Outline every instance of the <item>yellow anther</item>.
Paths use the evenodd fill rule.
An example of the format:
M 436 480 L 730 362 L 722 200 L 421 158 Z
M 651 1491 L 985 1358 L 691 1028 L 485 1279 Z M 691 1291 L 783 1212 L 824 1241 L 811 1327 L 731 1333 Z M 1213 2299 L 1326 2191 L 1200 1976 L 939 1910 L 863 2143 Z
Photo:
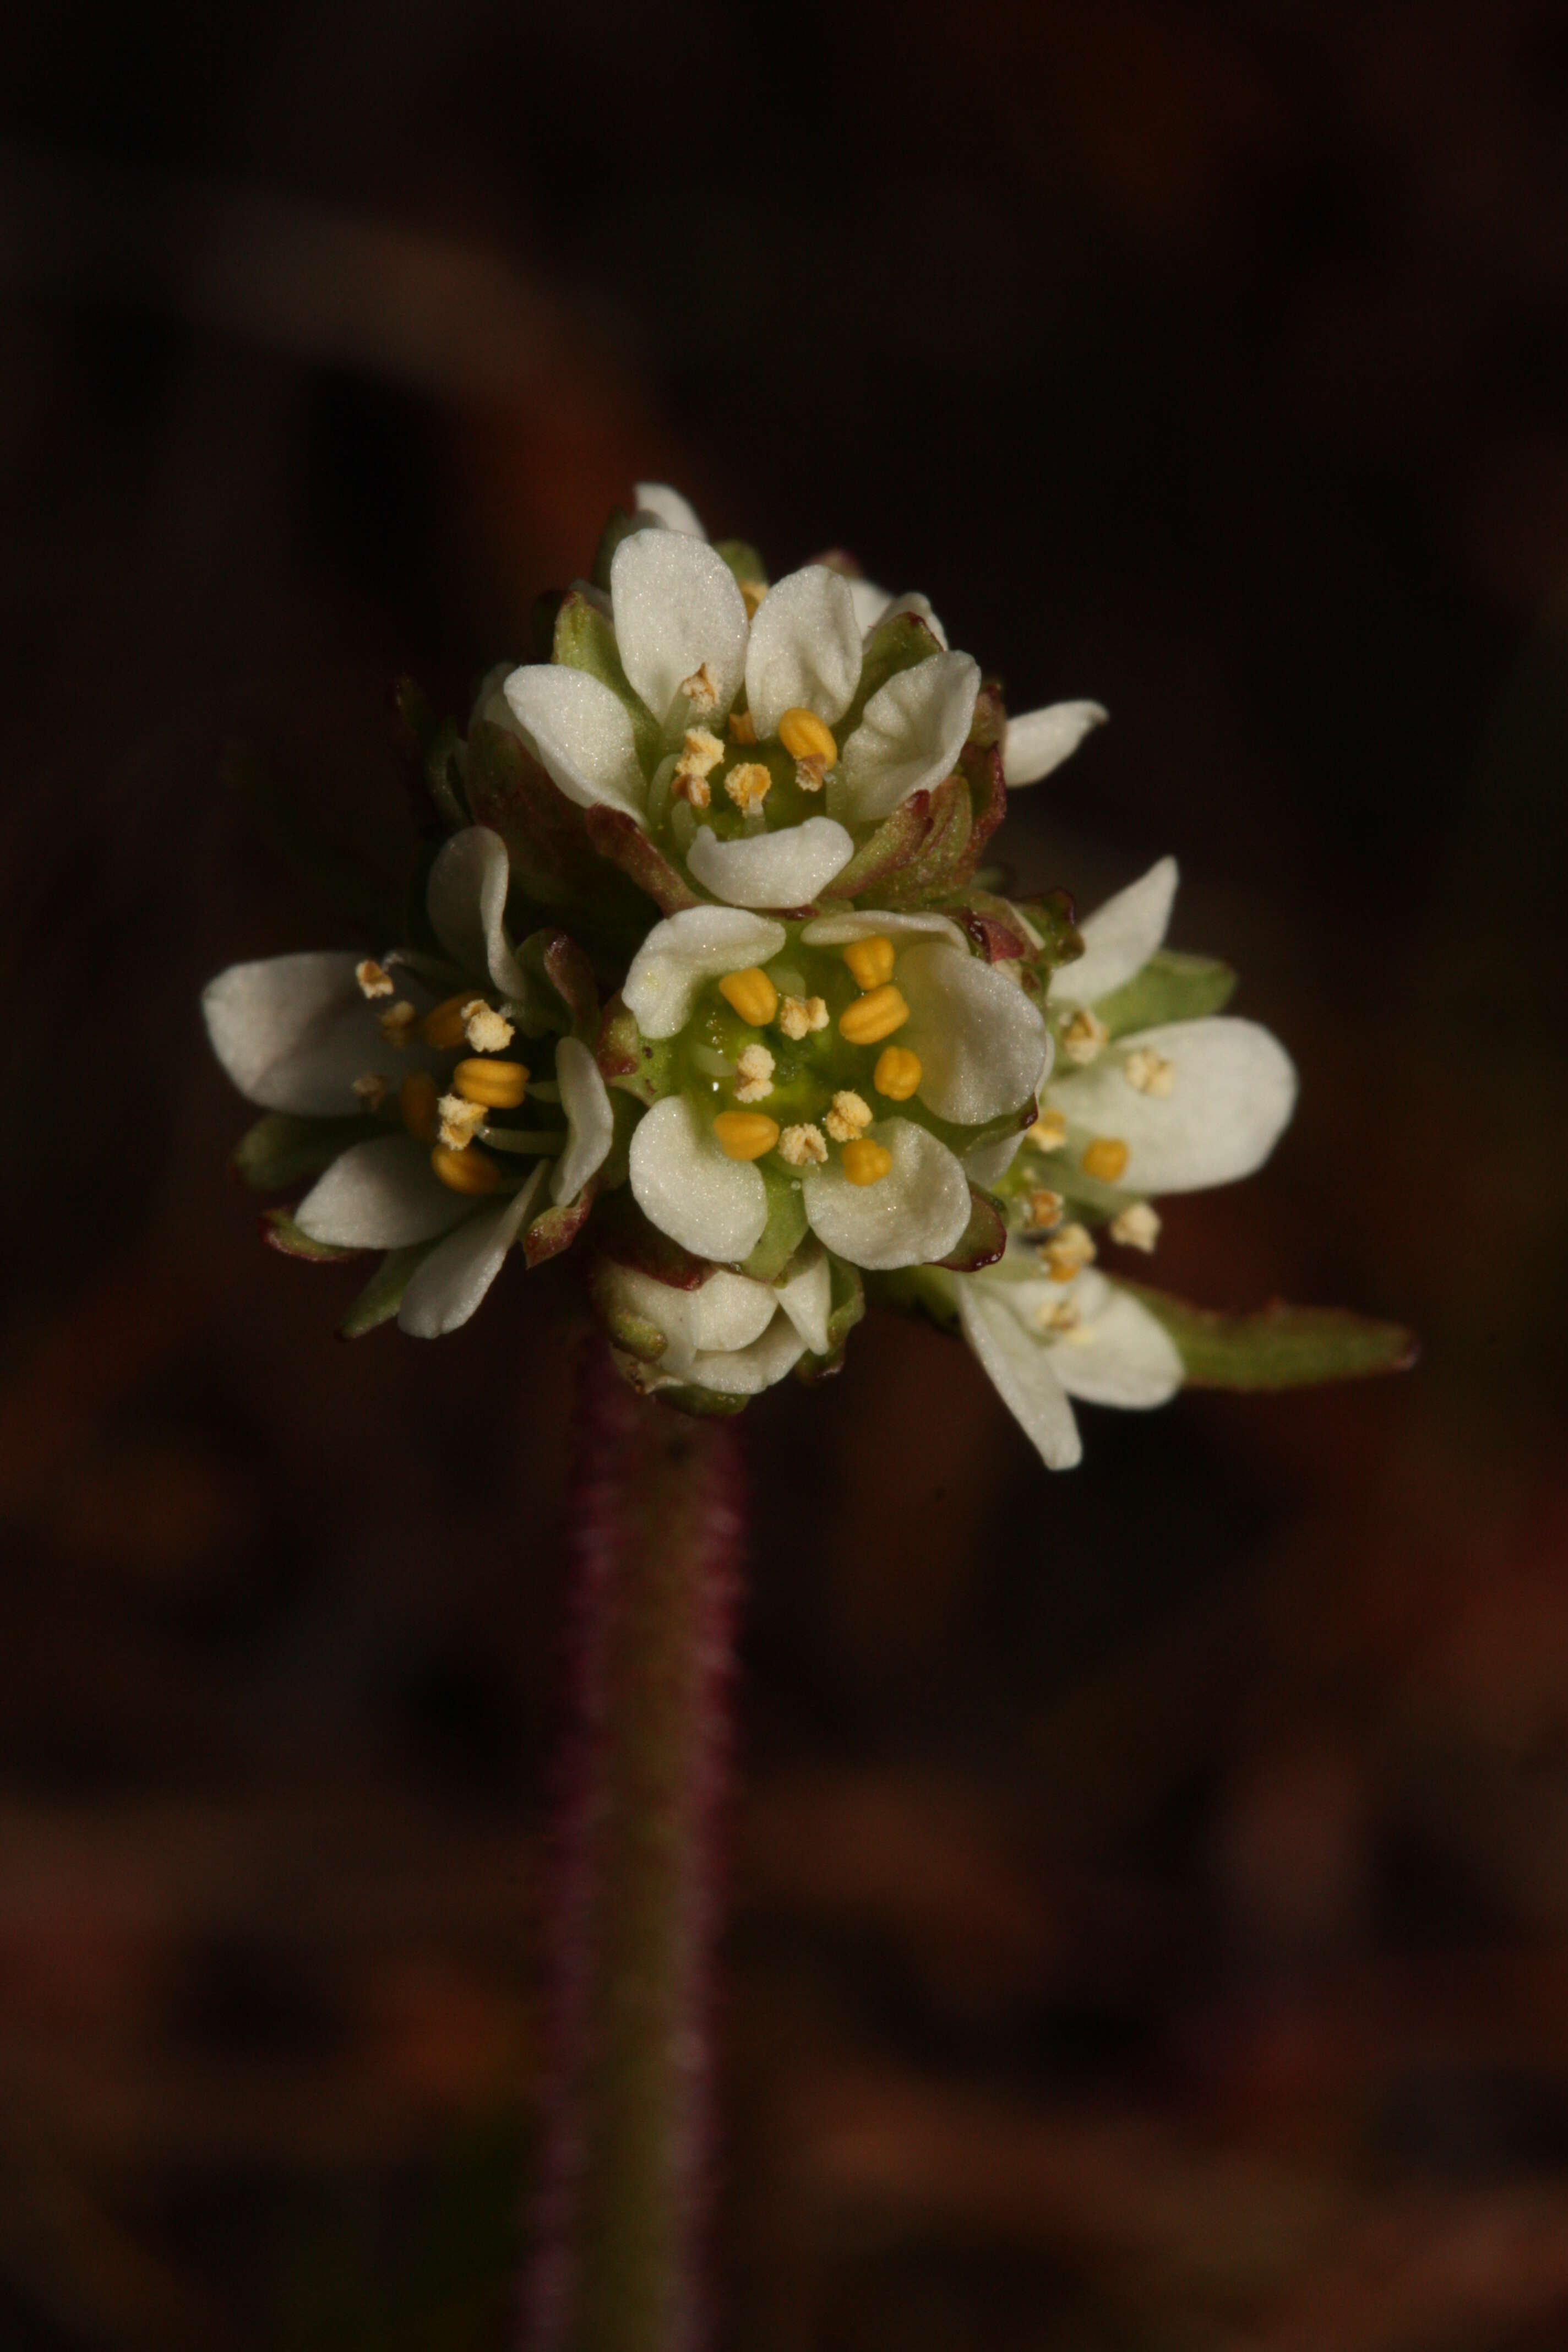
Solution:
M 451 1076 L 453 1090 L 470 1103 L 498 1109 L 515 1109 L 524 1099 L 529 1075 L 528 1067 L 518 1062 L 475 1056 L 459 1062 Z
M 405 1049 L 411 1040 L 417 1017 L 416 1008 L 406 1000 L 400 1000 L 378 1016 L 378 1024 L 386 1042 L 400 1051 Z
M 688 729 L 671 782 L 672 797 L 687 799 L 695 809 L 705 810 L 710 803 L 710 789 L 708 781 L 712 770 L 723 761 L 724 748 L 720 739 L 704 728 Z
M 806 709 L 796 707 L 786 710 L 778 722 L 778 738 L 784 750 L 795 760 L 820 760 L 827 769 L 837 766 L 839 751 L 831 730 L 815 713 Z
M 1081 1154 L 1080 1165 L 1085 1174 L 1098 1181 L 1112 1184 L 1118 1182 L 1125 1171 L 1130 1157 L 1129 1146 L 1120 1139 L 1101 1137 L 1091 1140 Z
M 416 1070 L 404 1078 L 399 1088 L 399 1108 L 405 1129 L 416 1140 L 428 1144 L 436 1142 L 438 1124 L 437 1100 L 438 1089 L 433 1077 L 426 1072 Z
M 1110 1029 L 1086 1006 L 1075 1013 L 1061 1033 L 1062 1050 L 1068 1058 L 1078 1066 L 1087 1066 L 1096 1059 L 1109 1040 Z
M 1161 1228 L 1161 1218 L 1148 1202 L 1134 1202 L 1112 1219 L 1108 1228 L 1109 1237 L 1116 1244 L 1148 1253 L 1154 1249 Z
M 772 778 L 766 766 L 760 762 L 744 762 L 731 770 L 723 780 L 726 793 L 737 808 L 745 813 L 755 807 L 759 809 L 770 792 Z
M 1174 1089 L 1175 1071 L 1173 1063 L 1148 1047 L 1141 1047 L 1128 1053 L 1123 1066 L 1123 1074 L 1128 1083 L 1137 1091 L 1160 1098 L 1168 1098 Z
M 744 746 L 754 745 L 757 740 L 754 722 L 747 710 L 731 712 L 728 723 L 729 733 L 735 743 Z
M 468 1007 L 475 1001 L 470 992 L 464 992 L 448 998 L 429 1011 L 418 1024 L 418 1034 L 426 1045 L 437 1051 L 452 1051 L 466 1042 L 466 1015 Z
M 1050 1280 L 1061 1284 L 1070 1283 L 1098 1255 L 1092 1236 L 1080 1223 L 1073 1222 L 1062 1225 L 1043 1248 L 1041 1254 Z
M 773 982 L 761 968 L 752 967 L 723 976 L 718 983 L 720 993 L 742 1020 L 754 1026 L 764 1026 L 772 1020 L 778 1004 L 778 994 Z
M 852 1045 L 876 1045 L 900 1028 L 910 1017 L 907 1003 L 898 987 L 889 984 L 877 987 L 853 1002 L 838 1018 L 839 1034 Z
M 864 1098 L 851 1089 L 842 1089 L 835 1092 L 830 1108 L 823 1120 L 827 1135 L 836 1142 L 847 1143 L 862 1133 L 872 1123 L 873 1114 Z
M 881 934 L 851 942 L 843 950 L 844 959 L 858 986 L 869 992 L 890 981 L 894 970 L 895 951 L 892 940 Z
M 394 982 L 391 976 L 379 962 L 370 959 L 360 961 L 355 969 L 355 978 L 363 994 L 368 1001 L 394 995 Z
M 888 1045 L 879 1055 L 873 1073 L 874 1089 L 889 1100 L 907 1101 L 917 1092 L 922 1075 L 922 1066 L 917 1055 L 906 1048 Z
M 500 1183 L 500 1171 L 498 1163 L 479 1151 L 466 1150 L 458 1151 L 438 1144 L 431 1152 L 431 1166 L 439 1180 L 457 1193 L 479 1197 L 495 1192 Z
M 1064 1114 L 1053 1108 L 1042 1112 L 1026 1131 L 1026 1140 L 1041 1151 L 1053 1151 L 1061 1148 L 1066 1139 L 1067 1123 Z
M 1027 1223 L 1034 1231 L 1048 1231 L 1059 1224 L 1065 1209 L 1063 1194 L 1048 1188 L 1039 1188 L 1030 1192 L 1027 1201 Z
M 755 1161 L 773 1148 L 779 1140 L 780 1129 L 777 1122 L 765 1114 L 752 1111 L 731 1111 L 719 1114 L 714 1119 L 712 1130 L 716 1141 L 726 1157 L 738 1161 Z
M 845 1145 L 841 1156 L 845 1176 L 851 1184 L 863 1187 L 878 1182 L 887 1176 L 893 1165 L 890 1150 L 868 1138 L 861 1137 Z

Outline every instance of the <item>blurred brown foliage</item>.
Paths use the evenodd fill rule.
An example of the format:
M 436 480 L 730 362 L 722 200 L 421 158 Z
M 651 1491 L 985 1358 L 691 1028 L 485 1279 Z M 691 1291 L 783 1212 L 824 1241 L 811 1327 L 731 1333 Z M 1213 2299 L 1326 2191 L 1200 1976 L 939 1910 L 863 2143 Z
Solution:
M 1025 703 L 1092 692 L 1116 722 L 1014 820 L 1018 873 L 1094 898 L 1174 847 L 1186 870 L 1176 941 L 1226 954 L 1303 1066 L 1301 1118 L 1261 1181 L 1172 1208 L 1163 1275 L 1215 1304 L 1335 1298 L 1420 1325 L 1426 1361 L 1406 1383 L 1291 1401 L 1187 1399 L 1156 1418 L 1091 1414 L 1085 1468 L 1047 1482 L 965 1356 L 930 1331 L 870 1324 L 830 1393 L 774 1395 L 748 1415 L 760 1499 L 727 2030 L 726 2341 L 756 2352 L 1543 2352 L 1568 2338 L 1568 1490 L 1563 1459 L 1568 688 L 1568 38 L 1561 10 L 1520 0 L 991 0 L 741 16 L 700 0 L 574 12 L 343 1 L 108 13 L 68 0 L 12 25 L 0 144 L 0 509 L 10 1276 L 0 1350 L 0 2342 L 26 2352 L 497 2344 L 534 2074 L 537 1829 L 552 1688 L 564 1364 L 579 1314 L 570 1265 L 507 1280 L 471 1328 L 440 1345 L 331 1339 L 344 1280 L 268 1255 L 222 1163 L 245 1114 L 203 1052 L 195 991 L 221 963 L 336 937 L 217 784 L 222 740 L 245 735 L 356 824 L 397 801 L 383 686 L 406 667 L 456 709 L 637 477 L 668 476 L 783 566 L 846 539 L 894 589 L 918 584 Z

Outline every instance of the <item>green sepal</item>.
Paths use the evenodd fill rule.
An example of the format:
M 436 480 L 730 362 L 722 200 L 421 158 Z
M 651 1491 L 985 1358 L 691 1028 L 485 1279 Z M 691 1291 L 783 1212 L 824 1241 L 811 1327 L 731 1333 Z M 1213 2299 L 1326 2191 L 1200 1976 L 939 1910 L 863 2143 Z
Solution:
M 425 759 L 439 730 L 439 723 L 428 698 L 414 677 L 404 676 L 395 680 L 391 691 L 393 709 L 403 731 L 403 747 L 410 758 Z
M 1031 963 L 1043 983 L 1058 970 L 1081 959 L 1085 944 L 1078 926 L 1074 902 L 1068 891 L 1058 887 L 1037 898 L 1016 901 L 1017 910 L 1042 938 L 1042 947 L 1031 950 Z
M 588 1219 L 599 1189 L 600 1179 L 597 1171 L 588 1180 L 574 1202 L 550 1204 L 526 1228 L 521 1243 L 525 1263 L 530 1271 L 569 1248 Z
M 447 1236 L 443 1234 L 387 1252 L 377 1269 L 353 1302 L 338 1328 L 339 1336 L 348 1340 L 362 1337 L 396 1316 L 411 1279 L 424 1261 Z
M 971 886 L 959 902 L 945 909 L 966 933 L 985 962 L 993 964 L 1014 961 L 1032 967 L 1037 951 L 1016 907 L 1004 898 Z
M 1006 1247 L 1007 1227 L 1003 1204 L 971 1183 L 971 1213 L 968 1224 L 952 1251 L 938 1263 L 943 1269 L 970 1275 L 999 1261 Z
M 584 813 L 560 791 L 515 735 L 489 720 L 476 720 L 466 744 L 465 786 L 474 822 L 498 832 L 508 848 L 511 888 L 543 908 L 591 909 L 599 930 L 617 925 L 634 936 L 645 915 L 634 893 L 608 876 L 588 836 Z
M 859 725 L 868 701 L 891 677 L 939 654 L 942 648 L 932 631 L 918 614 L 906 612 L 887 618 L 877 626 L 865 647 L 857 692 L 833 731 L 841 746 Z
M 315 1240 L 300 1228 L 289 1212 L 280 1207 L 263 1212 L 260 1223 L 262 1237 L 268 1245 L 289 1256 L 314 1263 L 334 1262 L 364 1255 L 363 1249 L 330 1244 Z
M 231 1155 L 231 1166 L 247 1185 L 259 1192 L 281 1190 L 325 1169 L 343 1150 L 377 1132 L 364 1115 L 338 1118 L 317 1118 L 269 1111 L 248 1129 Z
M 942 781 L 930 793 L 926 834 L 914 856 L 888 878 L 878 903 L 895 910 L 924 908 L 936 898 L 948 897 L 965 879 L 965 856 L 973 832 L 973 814 L 969 784 L 963 775 L 956 772 Z
M 602 532 L 595 552 L 590 574 L 591 583 L 607 594 L 611 585 L 611 569 L 615 553 L 623 541 L 639 529 L 647 527 L 624 509 L 616 508 L 612 509 Z
M 648 1040 L 644 1036 L 631 1011 L 618 993 L 606 1008 L 598 1041 L 596 1058 L 601 1074 L 613 1090 L 618 1088 L 648 1106 L 679 1089 L 678 1039 Z
M 1094 1012 L 1114 1037 L 1170 1023 L 1199 1019 L 1218 1013 L 1229 1000 L 1237 983 L 1237 972 L 1219 960 L 1160 949 L 1131 981 L 1095 1004 Z
M 571 667 L 594 677 L 610 690 L 625 709 L 631 725 L 637 758 L 646 773 L 657 763 L 662 749 L 658 724 L 628 682 L 610 617 L 579 590 L 567 593 L 555 617 L 552 658 L 555 664 Z
M 930 793 L 922 791 L 910 796 L 880 823 L 833 881 L 824 897 L 848 899 L 876 892 L 916 855 L 930 828 Z
M 701 1419 L 730 1418 L 743 1411 L 750 1400 L 747 1396 L 726 1394 L 689 1384 L 659 1387 L 652 1392 L 658 1402 L 690 1417 Z
M 569 1030 L 591 1043 L 598 1034 L 597 994 L 588 961 L 568 933 L 552 929 L 541 929 L 519 942 L 513 952 L 528 984 L 524 1000 L 511 999 L 517 1026 L 529 1037 Z
M 859 1269 L 829 1253 L 830 1306 L 826 1324 L 830 1352 L 841 1352 L 850 1332 L 862 1318 L 866 1308 L 865 1286 Z
M 596 1256 L 589 1273 L 588 1287 L 591 1303 L 614 1348 L 640 1366 L 656 1364 L 668 1345 L 666 1336 L 652 1320 L 635 1312 L 615 1296 L 614 1264 L 604 1256 Z M 626 1367 L 622 1366 L 623 1376 L 631 1377 Z M 643 1386 L 639 1379 L 632 1384 Z
M 712 542 L 714 550 L 731 571 L 738 585 L 765 591 L 769 584 L 767 572 L 758 551 L 749 543 L 736 539 L 730 539 Z
M 426 751 L 423 771 L 428 793 L 440 816 L 454 831 L 465 828 L 472 821 L 461 791 L 461 737 L 455 722 L 447 719 L 437 729 Z
M 1405 1370 L 1417 1360 L 1418 1345 L 1409 1329 L 1340 1309 L 1292 1307 L 1279 1300 L 1252 1314 L 1226 1314 L 1200 1308 L 1162 1291 L 1125 1281 L 1120 1286 L 1139 1300 L 1165 1328 L 1181 1355 L 1188 1385 L 1239 1391 L 1277 1391 Z
M 700 1287 L 715 1271 L 710 1262 L 693 1255 L 651 1223 L 628 1191 L 622 1190 L 603 1202 L 595 1227 L 596 1245 L 604 1257 L 670 1287 L 689 1291 Z
M 740 1272 L 757 1280 L 773 1284 L 783 1272 L 806 1235 L 807 1228 L 803 1188 L 798 1179 L 773 1167 L 756 1163 L 767 1193 L 767 1223 L 752 1252 L 741 1263 Z
M 310 793 L 285 785 L 269 769 L 253 746 L 236 740 L 226 746 L 219 767 L 223 783 L 243 802 L 255 829 L 272 852 L 304 876 L 335 915 L 379 945 L 399 934 L 399 887 L 388 874 L 377 868 L 341 826 L 334 826 Z
M 598 856 L 616 866 L 667 916 L 705 903 L 628 813 L 599 804 L 584 813 L 584 831 Z
M 872 1303 L 921 1315 L 943 1329 L 956 1332 L 960 1327 L 955 1287 L 952 1276 L 938 1267 L 920 1266 L 871 1276 L 869 1288 Z

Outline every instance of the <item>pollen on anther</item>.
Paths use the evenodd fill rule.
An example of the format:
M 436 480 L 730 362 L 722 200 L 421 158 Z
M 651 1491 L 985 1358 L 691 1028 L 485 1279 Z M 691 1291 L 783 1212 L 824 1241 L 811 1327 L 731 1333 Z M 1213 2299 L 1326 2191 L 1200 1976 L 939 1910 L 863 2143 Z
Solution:
M 797 788 L 805 793 L 815 793 L 823 790 L 826 773 L 825 763 L 818 758 L 807 758 L 796 761 L 795 772 Z
M 1050 1279 L 1062 1285 L 1069 1282 L 1097 1257 L 1096 1244 L 1082 1223 L 1072 1222 L 1062 1225 L 1043 1248 L 1041 1255 Z
M 1046 1300 L 1036 1308 L 1033 1318 L 1037 1328 L 1046 1333 L 1065 1333 L 1072 1330 L 1079 1325 L 1080 1318 L 1079 1309 L 1070 1298 Z
M 1079 1066 L 1087 1066 L 1097 1058 L 1109 1040 L 1110 1031 L 1086 1006 L 1077 1012 L 1061 1033 L 1062 1049 L 1068 1059 Z
M 417 1014 L 416 1005 L 405 1000 L 400 1000 L 377 1017 L 383 1037 L 396 1049 L 403 1050 L 409 1045 Z
M 740 1103 L 754 1103 L 764 1099 L 772 1093 L 774 1069 L 774 1055 L 760 1043 L 752 1043 L 743 1048 L 737 1060 L 737 1070 L 741 1083 L 735 1087 L 735 1099 Z
M 1063 1195 L 1055 1190 L 1042 1187 L 1032 1191 L 1027 1197 L 1027 1223 L 1030 1229 L 1038 1232 L 1049 1232 L 1060 1223 L 1066 1206 Z
M 1044 1110 L 1026 1132 L 1026 1140 L 1039 1150 L 1047 1152 L 1059 1150 L 1066 1140 L 1067 1122 L 1063 1114 L 1054 1109 Z
M 494 1054 L 501 1051 L 510 1043 L 515 1033 L 513 1025 L 506 1017 L 481 999 L 475 999 L 461 1008 L 467 1041 L 479 1054 Z
M 1161 1228 L 1161 1220 L 1158 1213 L 1148 1202 L 1131 1202 L 1111 1221 L 1108 1228 L 1109 1236 L 1114 1243 L 1147 1253 L 1154 1249 Z
M 355 969 L 355 978 L 363 994 L 368 1001 L 391 996 L 394 992 L 395 984 L 392 977 L 380 963 L 371 959 L 360 961 Z
M 820 1129 L 813 1123 L 801 1123 L 785 1127 L 780 1135 L 778 1149 L 781 1158 L 793 1168 L 825 1164 L 827 1158 L 826 1142 Z
M 724 778 L 724 789 L 735 806 L 744 813 L 760 805 L 767 798 L 772 780 L 768 770 L 762 762 L 744 762 L 731 771 Z
M 709 665 L 704 662 L 696 671 L 681 682 L 679 692 L 686 699 L 692 712 L 700 716 L 707 715 L 716 708 L 718 698 L 717 685 Z
M 449 1150 L 460 1152 L 467 1150 L 487 1120 L 487 1107 L 450 1093 L 441 1097 L 437 1104 L 440 1142 Z
M 1129 1053 L 1123 1065 L 1123 1074 L 1129 1085 L 1138 1091 L 1157 1098 L 1167 1098 L 1173 1091 L 1175 1074 L 1173 1063 L 1148 1047 L 1139 1047 Z
M 835 1093 L 831 1107 L 823 1122 L 828 1136 L 837 1142 L 847 1144 L 872 1124 L 873 1113 L 863 1098 L 852 1090 L 843 1089 Z
M 778 1023 L 785 1036 L 799 1042 L 808 1034 L 826 1028 L 830 1018 L 826 1002 L 821 996 L 814 996 L 807 999 L 787 995 L 783 999 L 778 1016 Z
M 370 1072 L 353 1079 L 353 1091 L 366 1110 L 373 1113 L 379 1110 L 389 1090 L 389 1082 L 381 1073 Z
M 697 728 L 687 730 L 670 787 L 675 797 L 687 799 L 695 809 L 705 810 L 710 805 L 711 789 L 708 780 L 712 770 L 721 762 L 725 754 L 721 740 L 706 729 Z

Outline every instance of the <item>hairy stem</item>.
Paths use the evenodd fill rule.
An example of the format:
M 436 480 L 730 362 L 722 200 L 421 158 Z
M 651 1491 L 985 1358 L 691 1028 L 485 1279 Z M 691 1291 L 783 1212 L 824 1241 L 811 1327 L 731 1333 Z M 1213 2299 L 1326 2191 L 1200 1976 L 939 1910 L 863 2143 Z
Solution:
M 559 1793 L 552 1932 L 551 2086 L 537 2252 L 529 2282 L 524 2340 L 529 2352 L 696 2352 L 705 2330 L 700 2275 L 708 2188 L 711 1955 L 719 1912 L 717 1840 L 729 1766 L 733 1618 L 744 1516 L 738 1442 L 727 1423 L 686 1421 L 631 1394 L 596 1346 L 584 1360 L 568 1611 L 568 1714 Z

